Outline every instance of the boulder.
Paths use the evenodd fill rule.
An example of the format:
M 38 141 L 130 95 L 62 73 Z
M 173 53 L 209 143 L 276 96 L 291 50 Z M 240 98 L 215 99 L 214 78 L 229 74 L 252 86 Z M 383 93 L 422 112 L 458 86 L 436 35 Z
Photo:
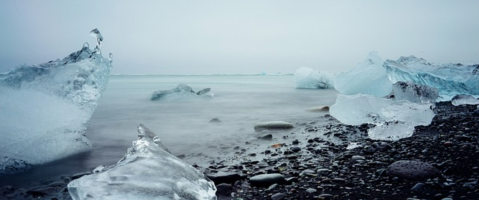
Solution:
M 386 170 L 387 174 L 390 176 L 394 176 L 400 178 L 411 180 L 423 179 L 428 178 L 434 178 L 440 176 L 441 174 L 439 170 L 430 164 L 425 162 L 420 161 L 408 160 L 401 160 L 395 162 L 388 166 Z

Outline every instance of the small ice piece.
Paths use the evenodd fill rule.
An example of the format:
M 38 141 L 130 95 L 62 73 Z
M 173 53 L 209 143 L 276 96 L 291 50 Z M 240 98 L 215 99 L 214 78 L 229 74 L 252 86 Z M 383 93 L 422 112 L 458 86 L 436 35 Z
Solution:
M 350 142 L 346 148 L 348 150 L 354 149 L 357 148 L 364 146 L 355 142 Z
M 74 200 L 125 200 L 168 199 L 209 200 L 216 200 L 216 189 L 215 184 L 199 171 L 190 165 L 166 151 L 156 135 L 144 126 L 140 124 L 138 127 L 138 138 L 127 151 L 126 155 L 115 165 L 107 167 L 98 173 L 87 175 L 73 181 L 68 184 L 68 191 Z
M 335 77 L 334 85 L 336 90 L 342 94 L 350 95 L 357 94 L 367 94 L 372 95 L 378 97 L 383 97 L 387 95 L 391 92 L 392 88 L 392 84 L 387 77 L 386 70 L 382 67 L 383 61 L 377 54 L 378 53 L 374 51 L 370 53 L 365 61 L 357 65 L 349 71 L 341 73 Z
M 439 101 L 449 101 L 456 95 L 460 94 L 479 95 L 479 64 L 467 65 L 459 64 L 446 64 L 434 65 L 421 58 L 417 58 L 413 56 L 401 57 L 396 61 L 390 60 L 385 61 L 383 66 L 387 71 L 390 80 L 394 83 L 399 81 L 412 82 L 417 84 L 430 86 L 439 90 Z
M 324 89 L 333 88 L 334 86 L 333 79 L 333 75 L 327 72 L 322 72 L 305 67 L 300 67 L 302 68 L 297 69 L 294 75 L 295 77 L 296 87 L 302 89 Z
M 438 90 L 435 88 L 430 87 L 426 85 L 421 85 L 409 82 L 405 82 L 399 81 L 400 82 L 396 82 L 393 86 L 393 93 L 396 100 L 407 100 L 411 102 L 418 103 L 435 103 L 437 99 L 439 96 Z
M 457 95 L 452 98 L 451 102 L 454 106 L 465 105 L 477 105 L 479 104 L 479 100 L 470 95 Z
M 103 41 L 103 37 L 100 32 L 96 27 L 95 29 L 93 29 L 90 33 L 90 35 L 96 38 L 97 39 L 97 43 L 95 48 L 94 51 L 95 52 L 98 54 L 101 54 L 101 42 Z
M 109 59 L 110 63 L 112 63 L 113 55 L 112 53 L 109 53 Z
M 434 117 L 434 113 L 432 110 L 432 104 L 427 103 L 423 104 L 419 104 L 406 101 L 395 101 L 390 99 L 380 98 L 369 95 L 362 94 L 352 95 L 346 95 L 338 94 L 335 104 L 330 107 L 330 114 L 343 123 L 351 125 L 360 125 L 366 123 L 377 125 L 375 127 L 368 130 L 369 137 L 373 139 L 384 140 L 396 140 L 401 138 L 410 137 L 413 133 L 415 126 L 422 125 L 429 125 Z
M 197 93 L 189 86 L 185 84 L 179 84 L 178 86 L 172 89 L 168 90 L 161 90 L 155 91 L 152 95 L 150 99 L 151 101 L 155 101 L 164 99 L 169 98 L 175 98 L 176 101 L 178 96 L 183 99 L 183 98 L 188 96 L 193 97 L 212 97 L 215 95 L 211 92 L 211 88 L 206 88 L 202 90 L 201 90 Z
M 90 43 L 86 42 L 83 44 L 83 48 L 89 48 L 89 44 Z

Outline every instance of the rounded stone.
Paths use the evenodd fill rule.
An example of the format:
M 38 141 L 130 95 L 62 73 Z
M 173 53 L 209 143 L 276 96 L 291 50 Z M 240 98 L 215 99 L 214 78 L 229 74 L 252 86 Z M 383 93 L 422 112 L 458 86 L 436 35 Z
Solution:
M 264 186 L 266 187 L 276 183 L 277 184 L 281 184 L 286 182 L 284 176 L 278 173 L 274 173 L 270 174 L 263 174 L 254 176 L 249 179 L 250 184 L 256 186 Z
M 388 166 L 388 167 L 386 171 L 389 176 L 394 176 L 399 178 L 415 180 L 413 179 L 435 178 L 434 177 L 440 176 L 440 171 L 436 168 L 430 164 L 425 162 L 409 160 L 400 160 L 402 161 L 397 161 Z
M 268 121 L 270 122 L 265 122 L 257 123 L 254 127 L 255 130 L 258 131 L 268 129 L 289 129 L 293 128 L 293 125 L 290 123 L 282 121 Z
M 271 198 L 273 200 L 280 200 L 285 198 L 286 196 L 286 194 L 282 193 L 277 193 L 271 196 Z

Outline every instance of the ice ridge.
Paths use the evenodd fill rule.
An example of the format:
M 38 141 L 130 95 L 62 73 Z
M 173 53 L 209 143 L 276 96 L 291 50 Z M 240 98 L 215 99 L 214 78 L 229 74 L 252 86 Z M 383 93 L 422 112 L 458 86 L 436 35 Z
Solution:
M 426 85 L 438 89 L 440 98 L 438 99 L 441 101 L 447 101 L 452 99 L 456 95 L 460 94 L 479 95 L 479 64 L 470 65 L 456 64 L 446 64 L 434 65 L 421 58 L 417 58 L 413 56 L 409 56 L 407 57 L 400 57 L 397 61 L 390 60 L 386 60 L 383 65 L 387 72 L 389 79 L 394 83 L 400 81 L 407 82 L 411 82 L 422 85 Z

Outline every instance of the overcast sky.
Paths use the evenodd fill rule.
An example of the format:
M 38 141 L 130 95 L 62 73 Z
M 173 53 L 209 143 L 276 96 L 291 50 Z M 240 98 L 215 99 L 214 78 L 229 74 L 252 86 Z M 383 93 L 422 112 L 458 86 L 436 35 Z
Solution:
M 384 59 L 396 59 L 402 56 L 414 55 L 435 63 L 479 63 L 479 1 L 473 0 L 450 1 L 424 0 L 377 1 L 261 0 L 206 0 L 96 1 L 91 0 L 74 1 L 0 0 L 0 73 L 22 64 L 33 65 L 64 57 L 81 48 L 84 42 L 89 42 L 94 48 L 95 40 L 88 32 L 97 27 L 104 36 L 103 55 L 113 54 L 113 74 L 200 74 L 291 73 L 300 67 L 306 67 L 338 73 L 353 67 L 364 60 L 369 52 L 375 50 Z

